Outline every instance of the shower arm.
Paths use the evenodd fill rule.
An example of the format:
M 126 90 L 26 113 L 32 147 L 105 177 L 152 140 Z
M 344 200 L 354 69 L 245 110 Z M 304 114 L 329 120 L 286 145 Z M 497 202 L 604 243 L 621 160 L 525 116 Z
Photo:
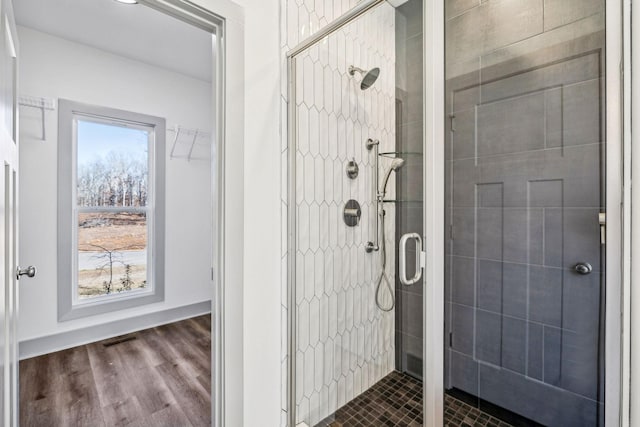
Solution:
M 350 65 L 348 71 L 349 75 L 354 76 L 355 74 L 355 72 L 357 72 L 363 75 L 366 74 L 366 70 L 363 69 L 352 65 Z M 369 142 L 366 143 L 369 144 Z
M 365 251 L 369 253 L 380 250 L 379 241 L 379 226 L 380 204 L 382 195 L 380 194 L 378 189 L 379 181 L 379 140 L 374 140 L 370 138 L 366 141 L 366 148 L 370 151 L 374 149 L 375 160 L 374 175 L 375 183 L 373 189 L 373 194 L 375 201 L 375 236 L 374 241 L 368 241 L 365 247 Z

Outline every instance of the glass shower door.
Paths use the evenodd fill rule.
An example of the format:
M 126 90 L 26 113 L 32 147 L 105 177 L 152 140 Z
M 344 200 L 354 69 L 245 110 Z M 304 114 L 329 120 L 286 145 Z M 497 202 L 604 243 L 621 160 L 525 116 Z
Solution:
M 423 236 L 423 57 L 422 0 L 410 0 L 394 6 L 385 1 L 369 2 L 370 7 L 346 19 L 338 28 L 291 53 L 290 132 L 289 214 L 295 237 L 290 240 L 290 261 L 294 263 L 289 282 L 290 331 L 289 354 L 291 366 L 290 425 L 327 426 L 358 425 L 422 425 L 423 306 L 420 255 L 422 250 L 411 241 L 406 244 L 406 267 L 399 271 L 401 236 L 408 234 Z M 414 281 L 403 283 L 398 279 L 403 274 Z
M 389 168 L 391 160 L 380 157 L 378 153 L 395 151 L 394 11 L 384 2 L 295 55 L 293 69 L 295 76 L 294 117 L 296 132 L 290 149 L 295 158 L 294 191 L 289 199 L 295 204 L 295 302 L 292 306 L 295 313 L 295 345 L 294 396 L 295 424 L 304 423 L 309 426 L 326 425 L 365 415 L 360 413 L 364 408 L 358 398 L 394 370 L 394 344 L 393 287 L 395 278 L 394 261 L 394 234 L 395 214 L 393 205 L 386 205 L 385 223 L 378 222 L 376 177 L 382 178 Z M 386 197 L 395 198 L 395 176 L 389 176 Z M 367 252 L 368 241 L 377 248 Z
M 535 0 L 482 2 L 446 2 L 446 196 L 445 383 L 445 422 L 454 422 L 487 414 L 516 425 L 583 426 L 604 425 L 604 246 L 601 224 L 605 219 L 604 1 Z

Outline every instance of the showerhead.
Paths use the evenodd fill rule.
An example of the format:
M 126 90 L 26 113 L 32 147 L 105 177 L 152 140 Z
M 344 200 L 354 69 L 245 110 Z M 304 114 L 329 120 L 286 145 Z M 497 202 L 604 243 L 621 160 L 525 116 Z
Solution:
M 379 78 L 380 70 L 377 66 L 367 71 L 352 65 L 349 68 L 349 73 L 351 76 L 355 76 L 355 72 L 359 72 L 363 76 L 361 82 L 360 86 L 361 90 L 365 90 L 371 87 L 375 82 Z
M 383 181 L 383 184 L 381 188 L 381 194 L 385 194 L 387 186 L 390 176 L 392 172 L 396 172 L 405 165 L 405 160 L 401 158 L 394 158 L 387 172 Z

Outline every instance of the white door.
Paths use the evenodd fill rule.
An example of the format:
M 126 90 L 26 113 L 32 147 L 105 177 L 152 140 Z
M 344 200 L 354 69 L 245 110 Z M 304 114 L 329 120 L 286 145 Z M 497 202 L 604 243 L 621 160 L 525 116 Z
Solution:
M 16 31 L 11 0 L 0 0 L 0 28 L 1 32 L 0 49 L 0 157 L 2 168 L 0 175 L 0 188 L 2 192 L 0 199 L 0 231 L 3 243 L 0 247 L 0 267 L 3 279 L 0 294 L 0 342 L 4 350 L 0 352 L 0 377 L 2 398 L 0 400 L 0 408 L 5 426 L 18 426 L 18 368 L 17 345 L 17 279 L 16 275 L 17 263 L 17 191 L 18 161 L 17 120 L 17 93 L 16 88 L 17 60 Z

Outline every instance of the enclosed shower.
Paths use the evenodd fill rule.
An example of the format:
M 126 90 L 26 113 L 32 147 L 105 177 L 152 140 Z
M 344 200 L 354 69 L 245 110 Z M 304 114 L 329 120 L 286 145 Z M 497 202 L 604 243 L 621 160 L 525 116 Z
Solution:
M 394 425 L 424 425 L 426 408 L 439 408 L 444 425 L 592 427 L 604 425 L 605 404 L 605 208 L 604 1 L 593 0 L 585 11 L 575 0 L 445 1 L 444 81 L 435 83 L 444 89 L 444 139 L 428 139 L 425 73 L 425 19 L 422 0 L 364 0 L 319 26 L 298 27 L 318 29 L 288 46 L 288 318 L 286 414 L 289 426 Z M 444 277 L 439 283 L 424 280 L 429 257 L 424 248 L 428 217 L 425 201 L 428 180 L 437 180 L 444 197 L 438 208 L 445 219 L 436 226 L 445 236 L 431 247 L 440 252 Z M 311 22 L 324 19 L 317 7 L 298 0 L 287 24 L 309 12 Z M 439 289 L 442 324 L 428 324 L 425 312 Z M 440 352 L 443 362 L 437 374 L 425 361 L 431 352 Z M 444 153 L 440 160 L 434 158 L 434 144 Z M 445 338 L 425 345 L 425 336 Z M 443 175 L 432 174 L 436 160 Z
M 411 402 L 415 410 L 414 421 L 420 421 L 421 400 L 419 396 L 422 353 L 421 339 L 415 327 L 422 324 L 422 307 L 409 307 L 422 291 L 399 283 L 399 244 L 404 228 L 420 233 L 422 226 L 420 218 L 422 162 L 422 89 L 420 48 L 413 54 L 407 54 L 421 39 L 421 2 L 414 0 L 397 9 L 384 2 L 296 55 L 292 78 L 296 92 L 289 106 L 295 118 L 289 135 L 295 135 L 295 145 L 290 147 L 295 171 L 290 188 L 295 200 L 295 288 L 293 388 L 296 423 L 305 422 L 309 425 L 345 421 L 336 412 L 394 372 L 417 391 Z M 421 268 L 415 265 L 415 247 L 408 243 L 407 268 L 411 277 Z

